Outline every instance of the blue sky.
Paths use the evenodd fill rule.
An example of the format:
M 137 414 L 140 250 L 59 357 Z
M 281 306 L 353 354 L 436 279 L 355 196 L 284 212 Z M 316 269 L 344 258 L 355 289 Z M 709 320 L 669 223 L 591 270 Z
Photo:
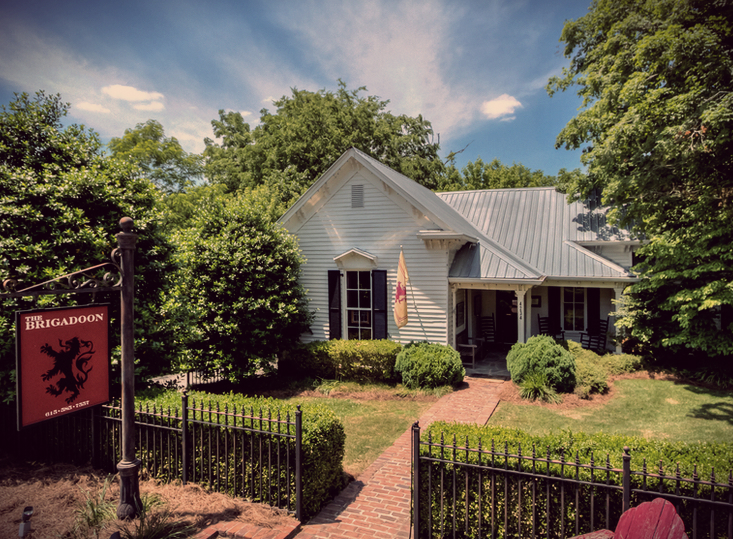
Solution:
M 553 148 L 556 136 L 581 104 L 574 90 L 549 98 L 544 88 L 549 77 L 568 65 L 559 40 L 564 21 L 586 15 L 591 0 L 510 0 L 458 1 L 434 0 L 214 1 L 156 0 L 112 2 L 27 0 L 5 4 L 0 19 L 0 103 L 7 105 L 15 92 L 59 93 L 72 106 L 68 120 L 97 130 L 105 142 L 150 117 L 162 122 L 168 136 L 176 136 L 187 151 L 203 151 L 203 138 L 212 136 L 211 120 L 218 118 L 218 109 L 241 111 L 249 125 L 256 126 L 261 108 L 274 109 L 271 100 L 290 94 L 290 88 L 336 90 L 339 77 L 352 89 L 366 85 L 368 93 L 390 101 L 389 108 L 394 114 L 423 115 L 440 137 L 441 155 L 467 147 L 459 157 L 460 166 L 479 157 L 487 161 L 496 157 L 508 165 L 515 161 L 550 174 L 580 166 L 580 153 Z

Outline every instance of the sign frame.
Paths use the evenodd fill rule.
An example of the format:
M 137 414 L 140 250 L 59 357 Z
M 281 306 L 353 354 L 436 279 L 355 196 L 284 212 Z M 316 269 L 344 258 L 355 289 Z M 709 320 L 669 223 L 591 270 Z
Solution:
M 39 423 L 110 402 L 111 357 L 112 339 L 109 302 L 84 305 L 15 311 L 16 337 L 16 353 L 17 427 L 19 431 Z M 94 370 L 96 375 L 90 379 L 90 373 Z

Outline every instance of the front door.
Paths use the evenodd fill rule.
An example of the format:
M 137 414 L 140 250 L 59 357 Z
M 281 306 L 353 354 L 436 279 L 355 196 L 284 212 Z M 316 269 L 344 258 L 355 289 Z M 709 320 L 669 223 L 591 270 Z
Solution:
M 503 343 L 512 344 L 516 343 L 518 338 L 517 315 L 517 299 L 516 294 L 512 291 L 496 291 L 496 310 L 497 318 L 496 322 L 497 338 L 498 342 Z

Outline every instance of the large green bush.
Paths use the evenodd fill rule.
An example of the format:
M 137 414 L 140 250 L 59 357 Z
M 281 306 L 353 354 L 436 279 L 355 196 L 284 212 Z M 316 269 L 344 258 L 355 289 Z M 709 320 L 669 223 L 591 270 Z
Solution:
M 175 259 L 180 269 L 165 308 L 186 351 L 180 358 L 180 369 L 219 372 L 232 381 L 241 380 L 268 366 L 272 360 L 294 346 L 311 320 L 305 292 L 298 280 L 303 259 L 298 247 L 296 238 L 275 223 L 272 208 L 273 201 L 267 192 L 261 190 L 237 194 L 227 198 L 209 200 L 201 207 L 191 227 L 177 232 L 174 237 L 177 248 Z
M 572 392 L 576 382 L 576 369 L 575 360 L 571 354 L 550 336 L 533 336 L 525 343 L 518 343 L 513 345 L 507 357 L 507 366 L 512 379 L 515 383 L 520 384 L 531 371 L 539 371 L 545 373 L 550 387 L 560 392 Z
M 330 500 L 340 491 L 343 485 L 342 465 L 345 448 L 345 435 L 343 425 L 334 412 L 325 405 L 315 402 L 302 403 L 302 420 L 303 510 L 305 519 L 312 517 Z M 247 415 L 252 411 L 256 417 L 262 412 L 263 417 L 277 417 L 278 413 L 284 419 L 288 412 L 292 422 L 297 408 L 297 402 L 285 402 L 269 398 L 249 398 L 239 394 L 215 395 L 202 392 L 190 392 L 189 407 L 195 399 L 197 410 L 202 403 L 204 408 L 212 407 L 216 409 L 233 411 L 235 407 Z M 150 407 L 154 405 L 159 409 L 181 409 L 181 395 L 176 391 L 165 391 L 149 398 L 137 398 L 135 404 Z M 232 462 L 232 471 L 242 465 Z M 204 419 L 208 419 L 210 415 L 203 413 Z M 237 424 L 241 424 L 242 419 L 238 417 Z
M 568 349 L 575 359 L 576 365 L 576 386 L 574 392 L 582 398 L 587 398 L 594 393 L 604 394 L 609 389 L 608 380 L 609 376 L 635 372 L 643 367 L 643 360 L 638 356 L 627 354 L 618 355 L 612 354 L 599 355 L 593 351 L 584 349 L 576 342 L 568 341 Z
M 390 383 L 398 381 L 394 368 L 397 355 L 402 348 L 400 344 L 389 340 L 332 340 L 330 341 L 316 341 L 298 346 L 284 357 L 279 364 L 279 371 L 282 375 L 303 378 L 307 377 L 361 382 Z
M 432 343 L 416 343 L 418 344 L 407 345 L 397 356 L 395 371 L 402 375 L 402 383 L 410 389 L 425 388 L 434 388 L 446 385 L 455 385 L 463 381 L 465 372 L 458 352 L 451 347 Z
M 466 476 L 465 469 L 437 460 L 430 464 L 434 490 L 437 483 L 435 478 L 444 478 L 443 497 L 434 494 L 429 504 L 426 495 L 422 499 L 422 522 L 427 523 L 427 512 L 432 511 L 433 531 L 442 536 L 441 526 L 451 527 L 454 517 L 461 525 L 457 537 L 477 537 L 479 514 L 483 522 L 483 534 L 489 537 L 492 526 L 492 514 L 497 515 L 493 522 L 497 536 L 517 535 L 523 537 L 531 535 L 532 518 L 536 518 L 538 536 L 561 536 L 560 515 L 564 507 L 566 536 L 590 532 L 591 494 L 597 498 L 594 512 L 595 528 L 613 528 L 623 509 L 620 492 L 609 497 L 610 524 L 605 521 L 605 489 L 581 483 L 576 491 L 581 504 L 580 510 L 574 505 L 576 487 L 541 478 L 517 483 L 518 471 L 589 481 L 592 477 L 590 469 L 571 466 L 566 462 L 576 462 L 620 470 L 623 465 L 623 447 L 629 447 L 632 471 L 642 471 L 646 465 L 648 473 L 657 473 L 661 464 L 665 475 L 674 477 L 678 468 L 682 477 L 692 478 L 695 472 L 701 481 L 708 481 L 714 469 L 717 482 L 726 483 L 733 458 L 733 443 L 687 443 L 620 435 L 576 433 L 566 431 L 540 436 L 533 436 L 517 429 L 442 422 L 435 422 L 421 433 L 422 442 L 443 440 L 450 447 L 441 453 L 462 462 L 487 465 L 493 461 L 495 468 L 506 469 L 511 475 L 504 488 L 503 471 L 479 474 L 475 468 Z M 667 481 L 663 487 L 672 491 L 678 487 L 683 495 L 710 499 L 710 488 L 702 483 Z M 632 494 L 632 505 L 651 500 L 659 491 L 659 481 L 651 476 L 644 480 L 640 475 L 631 475 L 632 489 L 640 489 L 645 480 L 649 495 Z M 677 507 L 687 526 L 692 520 L 692 506 L 682 501 Z M 715 513 L 717 531 L 727 530 L 727 514 Z M 555 461 L 549 465 L 516 459 L 518 454 Z M 609 473 L 607 482 L 615 488 L 621 487 L 621 473 Z M 440 448 L 423 446 L 420 454 L 441 457 Z M 427 463 L 422 462 L 420 472 L 423 486 L 427 485 L 429 473 Z M 579 530 L 569 534 L 566 526 L 572 526 L 579 511 L 582 516 Z M 606 474 L 601 470 L 594 470 L 595 483 L 606 483 Z M 699 509 L 698 522 L 710 522 L 710 511 Z M 726 488 L 716 490 L 716 500 L 728 495 Z M 478 502 L 478 484 L 482 487 L 483 505 Z M 493 448 L 496 455 L 478 454 L 479 445 L 485 453 Z M 467 510 L 468 533 L 463 532 Z M 546 507 L 551 507 L 551 516 L 546 518 Z M 471 493 L 465 493 L 467 484 Z

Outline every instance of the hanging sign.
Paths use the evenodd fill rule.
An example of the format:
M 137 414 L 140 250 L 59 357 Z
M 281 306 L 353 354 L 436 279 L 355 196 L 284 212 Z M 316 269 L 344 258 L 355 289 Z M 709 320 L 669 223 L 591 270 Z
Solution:
M 40 422 L 104 403 L 109 402 L 109 320 L 108 305 L 85 306 L 16 312 L 16 345 L 18 429 Z

